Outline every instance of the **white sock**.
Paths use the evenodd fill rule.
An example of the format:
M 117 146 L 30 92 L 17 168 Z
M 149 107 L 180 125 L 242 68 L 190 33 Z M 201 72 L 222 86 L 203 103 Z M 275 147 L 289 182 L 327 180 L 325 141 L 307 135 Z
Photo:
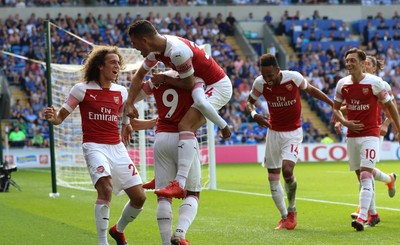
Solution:
M 291 183 L 289 183 L 285 182 L 285 189 L 287 194 L 288 202 L 288 211 L 295 212 L 296 210 L 296 206 L 295 208 L 296 202 L 296 196 L 297 184 L 296 179 L 294 176 L 293 179 Z
M 178 153 L 178 166 L 177 177 L 176 179 L 179 183 L 181 188 L 184 188 L 186 183 L 186 179 L 188 175 L 190 168 L 195 156 L 196 153 L 197 155 L 197 140 L 193 132 L 185 131 L 181 131 L 183 132 L 179 132 Z
M 171 243 L 172 231 L 172 211 L 171 204 L 169 200 L 163 198 L 158 201 L 157 212 L 156 217 L 157 215 L 157 219 L 160 235 L 161 235 L 162 243 L 164 245 L 170 245 Z
M 375 190 L 375 184 L 374 179 L 372 179 L 373 189 L 372 197 L 369 209 L 369 213 L 372 215 L 373 215 L 377 214 L 376 205 Z
M 391 181 L 391 179 L 389 175 L 376 168 L 374 168 L 373 171 L 373 175 L 375 180 L 380 181 L 387 183 L 390 183 Z
M 182 238 L 185 238 L 186 233 L 195 218 L 197 214 L 198 205 L 198 201 L 197 197 L 193 196 L 188 196 L 182 203 L 179 210 L 179 217 L 178 222 L 174 236 Z
M 117 231 L 123 233 L 127 225 L 131 222 L 136 219 L 136 218 L 143 209 L 142 208 L 138 209 L 131 206 L 130 204 L 130 200 L 126 203 L 124 208 L 118 221 L 116 225 Z
M 281 215 L 282 218 L 285 219 L 287 218 L 287 212 L 286 205 L 284 199 L 284 191 L 282 186 L 280 182 L 280 175 L 278 174 L 272 174 L 270 173 L 268 177 L 270 185 L 270 187 L 272 198 Z
M 225 128 L 227 126 L 227 122 L 220 116 L 219 115 L 217 111 L 209 102 L 206 98 L 205 96 L 205 92 L 203 88 L 204 87 L 196 86 L 192 91 L 192 97 L 194 101 L 194 107 L 200 111 L 204 117 L 205 117 L 211 121 L 215 124 L 221 129 Z
M 360 212 L 359 217 L 363 219 L 363 220 L 367 220 L 367 213 L 371 203 L 372 195 L 373 197 L 372 173 L 366 172 L 368 171 L 362 171 L 360 174 L 360 178 L 361 188 L 359 198 L 360 205 L 359 203 L 360 208 Z
M 109 206 L 110 202 L 103 200 L 97 199 L 95 205 L 94 209 L 95 215 L 97 233 L 98 239 L 98 243 L 101 244 L 108 244 L 107 233 L 109 224 L 110 210 Z

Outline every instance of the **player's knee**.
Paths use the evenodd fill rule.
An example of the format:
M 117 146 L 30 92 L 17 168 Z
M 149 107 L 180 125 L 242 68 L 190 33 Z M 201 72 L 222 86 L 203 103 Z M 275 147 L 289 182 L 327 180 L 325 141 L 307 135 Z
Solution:
M 371 173 L 367 171 L 361 171 L 360 174 L 360 178 L 361 180 L 366 179 L 372 179 L 373 177 L 372 173 Z
M 293 169 L 291 168 L 284 168 L 282 171 L 283 178 L 284 178 L 286 182 L 290 182 L 292 180 L 293 176 Z
M 97 191 L 99 196 L 106 200 L 111 200 L 112 191 L 113 189 L 112 182 L 107 180 L 109 179 L 107 177 L 103 177 L 99 179 L 96 184 L 95 187 Z
M 193 196 L 199 200 L 200 194 L 200 192 L 187 191 L 187 197 L 192 196 Z
M 131 199 L 131 206 L 137 208 L 142 208 L 146 200 L 146 196 L 144 192 L 139 194 L 138 195 L 134 197 L 136 198 Z

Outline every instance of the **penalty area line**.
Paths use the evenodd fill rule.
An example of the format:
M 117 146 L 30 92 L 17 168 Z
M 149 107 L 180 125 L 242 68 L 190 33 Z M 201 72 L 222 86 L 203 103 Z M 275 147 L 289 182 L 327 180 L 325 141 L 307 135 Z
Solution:
M 358 205 L 359 204 L 355 204 L 340 202 L 330 201 L 314 199 L 297 197 L 296 196 L 296 200 L 308 201 L 309 202 L 323 203 L 335 205 L 350 206 L 357 207 Z M 242 191 L 232 190 L 220 189 L 215 190 L 217 191 L 240 194 L 249 195 L 260 196 L 271 197 L 271 195 L 270 194 L 266 194 L 251 192 Z M 383 207 L 377 206 L 377 209 L 381 209 L 393 211 L 399 211 L 400 213 L 400 209 L 398 208 Z

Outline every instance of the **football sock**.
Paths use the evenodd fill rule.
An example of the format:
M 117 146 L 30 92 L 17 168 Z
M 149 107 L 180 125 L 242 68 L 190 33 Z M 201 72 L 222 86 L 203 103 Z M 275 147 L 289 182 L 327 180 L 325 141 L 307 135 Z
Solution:
M 280 212 L 282 218 L 285 219 L 287 218 L 287 212 L 286 205 L 284 199 L 284 191 L 282 185 L 281 187 L 280 179 L 280 175 L 278 174 L 273 174 L 269 173 L 268 177 L 270 185 L 270 189 L 273 201 Z
M 110 211 L 109 206 L 110 202 L 109 202 L 105 200 L 97 199 L 95 204 L 94 211 L 95 213 L 96 227 L 98 238 L 99 245 L 100 244 L 108 244 L 107 233 L 109 222 Z
M 373 171 L 373 175 L 375 180 L 380 181 L 387 183 L 390 183 L 391 181 L 391 179 L 389 175 L 376 168 L 374 168 Z
M 178 168 L 177 177 L 176 179 L 179 183 L 181 188 L 184 188 L 186 183 L 186 179 L 188 175 L 189 171 L 197 150 L 196 138 L 193 132 L 185 131 L 181 131 L 183 132 L 179 132 L 178 153 Z
M 117 231 L 122 233 L 125 230 L 126 226 L 136 218 L 142 210 L 142 208 L 139 209 L 132 207 L 129 200 L 125 205 L 125 206 L 119 219 L 116 225 L 116 227 Z
M 172 229 L 172 210 L 170 200 L 163 198 L 158 201 L 157 214 L 156 214 L 159 230 L 161 236 L 162 242 L 163 245 L 170 245 L 171 243 Z
M 373 174 L 366 171 L 362 171 L 360 174 L 360 178 L 361 188 L 359 198 L 360 205 L 360 210 L 359 217 L 363 219 L 363 220 L 367 220 L 367 213 L 370 206 L 373 193 L 373 189 L 372 180 L 373 179 L 372 175 Z
M 198 205 L 198 201 L 197 197 L 193 196 L 188 196 L 182 203 L 179 210 L 179 217 L 176 229 L 174 236 L 182 238 L 185 238 L 185 235 L 190 226 L 195 218 L 197 214 Z
M 295 206 L 296 204 L 296 198 L 297 182 L 295 177 L 293 175 L 292 181 L 289 183 L 285 182 L 285 189 L 287 194 L 288 202 L 288 211 L 293 212 L 297 211 L 296 210 Z
M 194 107 L 200 111 L 204 117 L 205 117 L 211 121 L 215 124 L 221 129 L 225 128 L 227 126 L 227 122 L 223 119 L 219 115 L 217 111 L 210 103 L 206 98 L 204 90 L 205 89 L 201 86 L 195 86 L 195 87 L 192 92 L 192 97 L 194 101 Z
M 369 210 L 370 215 L 374 215 L 377 214 L 376 205 L 375 187 L 375 183 L 374 180 L 372 180 L 373 190 L 371 201 L 370 205 Z

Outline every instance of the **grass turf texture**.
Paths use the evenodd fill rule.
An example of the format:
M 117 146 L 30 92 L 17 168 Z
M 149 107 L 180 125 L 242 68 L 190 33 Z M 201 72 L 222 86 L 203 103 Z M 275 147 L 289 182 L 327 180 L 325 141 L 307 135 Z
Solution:
M 358 201 L 358 185 L 354 173 L 348 171 L 347 163 L 299 163 L 294 171 L 298 182 L 297 198 L 298 224 L 295 230 L 273 230 L 281 217 L 270 196 L 266 170 L 257 164 L 217 165 L 217 191 L 202 191 L 198 214 L 187 235 L 187 239 L 194 245 L 211 244 L 370 244 L 398 244 L 400 211 L 399 204 L 400 192 L 393 198 L 388 197 L 386 186 L 380 182 L 376 182 L 378 211 L 382 220 L 376 227 L 368 228 L 363 232 L 356 232 L 351 226 L 350 212 L 355 211 Z M 24 245 L 29 244 L 71 244 L 76 245 L 85 244 L 97 244 L 93 205 L 96 197 L 96 192 L 81 191 L 57 187 L 61 197 L 55 198 L 48 197 L 51 187 L 49 170 L 21 170 L 12 173 L 12 178 L 23 188 L 21 193 L 11 185 L 9 193 L 0 193 L 0 225 L 2 233 L 0 244 Z M 152 192 L 148 192 L 144 210 L 138 218 L 126 228 L 125 234 L 129 243 L 146 245 L 161 244 L 156 218 L 156 197 Z M 128 196 L 113 197 L 111 208 L 110 227 L 116 222 Z M 382 162 L 377 165 L 384 172 L 400 172 L 400 166 L 394 162 Z M 176 224 L 180 200 L 174 200 L 173 206 L 174 224 Z M 115 244 L 114 240 L 109 236 L 110 244 Z

